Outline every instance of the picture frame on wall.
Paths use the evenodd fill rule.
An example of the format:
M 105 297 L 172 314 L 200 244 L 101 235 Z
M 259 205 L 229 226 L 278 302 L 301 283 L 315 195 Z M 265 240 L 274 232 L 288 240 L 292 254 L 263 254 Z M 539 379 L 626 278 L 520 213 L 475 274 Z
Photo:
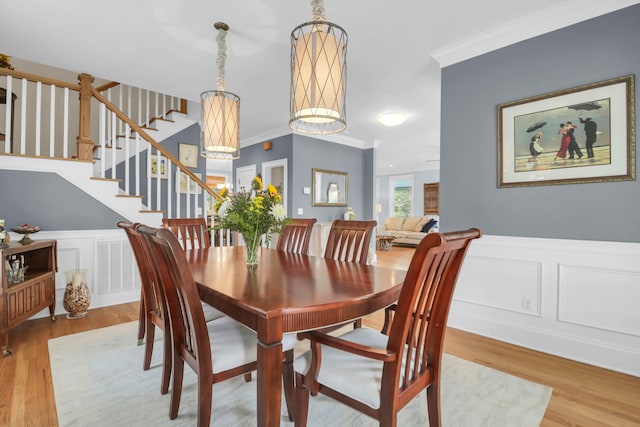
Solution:
M 187 167 L 196 168 L 198 167 L 199 149 L 197 145 L 188 144 L 184 143 L 179 143 L 179 161 Z
M 168 167 L 167 158 L 163 156 L 159 156 L 155 154 L 151 154 L 151 178 L 155 178 L 168 179 Z
M 178 184 L 176 187 L 176 194 L 187 194 L 187 182 L 189 182 L 189 194 L 195 194 L 200 192 L 197 183 L 189 178 L 187 174 L 180 172 L 180 170 L 176 170 L 176 181 Z M 202 173 L 194 173 L 195 176 L 202 180 Z
M 629 75 L 612 79 L 575 87 L 498 105 L 498 187 L 513 187 L 635 180 L 635 75 Z

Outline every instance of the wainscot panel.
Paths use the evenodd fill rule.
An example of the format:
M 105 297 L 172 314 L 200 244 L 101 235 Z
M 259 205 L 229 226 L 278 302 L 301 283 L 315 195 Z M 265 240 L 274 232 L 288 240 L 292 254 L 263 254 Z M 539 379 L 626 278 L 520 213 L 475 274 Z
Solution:
M 448 326 L 468 331 L 544 352 L 640 377 L 640 313 L 634 303 L 640 300 L 640 243 L 603 242 L 491 236 L 486 236 L 473 242 L 461 273 L 451 309 Z

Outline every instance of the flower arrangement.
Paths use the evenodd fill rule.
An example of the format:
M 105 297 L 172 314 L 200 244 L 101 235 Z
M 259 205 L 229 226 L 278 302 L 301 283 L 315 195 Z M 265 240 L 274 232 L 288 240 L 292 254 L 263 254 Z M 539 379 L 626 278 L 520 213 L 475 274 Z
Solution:
M 272 185 L 268 185 L 267 190 L 263 191 L 261 178 L 259 174 L 252 180 L 250 192 L 243 191 L 232 195 L 227 193 L 217 210 L 220 221 L 219 227 L 240 232 L 244 239 L 247 250 L 247 264 L 252 265 L 257 264 L 257 250 L 264 234 L 265 243 L 269 245 L 272 233 L 279 233 L 289 220 L 282 204 L 279 189 Z

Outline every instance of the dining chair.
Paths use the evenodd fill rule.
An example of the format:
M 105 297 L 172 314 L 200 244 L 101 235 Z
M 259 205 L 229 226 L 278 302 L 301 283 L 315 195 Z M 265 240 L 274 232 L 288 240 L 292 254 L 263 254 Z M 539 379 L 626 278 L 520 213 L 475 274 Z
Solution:
M 177 237 L 184 249 L 206 248 L 211 246 L 209 233 L 205 218 L 198 217 L 196 218 L 163 218 L 163 227 L 171 230 Z
M 295 426 L 306 426 L 310 395 L 324 394 L 378 420 L 380 426 L 396 426 L 397 413 L 425 388 L 430 427 L 440 426 L 440 385 L 442 350 L 447 319 L 455 284 L 470 242 L 482 236 L 480 230 L 473 228 L 469 230 L 449 233 L 433 233 L 425 237 L 417 247 L 410 263 L 397 304 L 397 311 L 388 336 L 378 331 L 365 327 L 352 330 L 337 338 L 317 331 L 305 332 L 299 336 L 311 340 L 311 350 L 295 359 L 294 366 L 296 373 Z
M 296 218 L 291 220 L 283 229 L 280 234 L 277 241 L 276 250 L 280 251 L 307 255 L 308 251 L 312 228 L 317 221 L 315 218 L 309 219 Z
M 369 249 L 374 227 L 378 224 L 374 221 L 334 220 L 330 229 L 325 250 L 324 258 L 329 259 L 367 264 Z M 362 319 L 357 319 L 353 322 L 355 328 L 360 328 L 362 323 Z M 326 332 L 337 329 L 341 326 L 333 326 L 322 330 Z
M 142 340 L 146 337 L 143 365 L 144 371 L 149 369 L 152 356 L 155 337 L 155 326 L 163 331 L 163 365 L 161 384 L 161 394 L 167 394 L 171 372 L 172 352 L 168 313 L 163 293 L 159 283 L 155 275 L 155 271 L 143 237 L 136 230 L 139 224 L 134 224 L 127 221 L 119 221 L 116 225 L 125 231 L 131 246 L 137 264 L 141 279 L 141 293 L 138 340 L 139 344 L 142 344 Z
M 191 249 L 207 248 L 211 247 L 211 242 L 207 225 L 205 218 L 163 218 L 163 227 L 172 231 L 179 241 L 184 250 Z M 224 316 L 224 314 L 218 310 L 205 303 L 204 302 L 203 307 L 205 315 L 205 319 L 208 321 Z
M 144 236 L 153 256 L 153 265 L 165 294 L 170 318 L 171 335 L 173 343 L 172 389 L 169 417 L 173 419 L 177 418 L 180 403 L 185 362 L 198 377 L 198 426 L 203 427 L 210 425 L 212 401 L 212 388 L 214 384 L 237 376 L 249 373 L 257 369 L 257 339 L 255 332 L 227 316 L 209 322 L 205 321 L 199 294 L 185 255 L 176 236 L 167 229 L 157 229 L 140 225 L 137 230 Z M 284 334 L 282 342 L 283 353 L 292 352 L 297 338 L 290 334 Z
M 373 230 L 376 225 L 376 221 L 362 221 L 340 220 L 334 220 L 330 229 L 325 250 L 324 258 L 338 260 L 342 261 L 357 262 L 361 264 L 366 264 Z

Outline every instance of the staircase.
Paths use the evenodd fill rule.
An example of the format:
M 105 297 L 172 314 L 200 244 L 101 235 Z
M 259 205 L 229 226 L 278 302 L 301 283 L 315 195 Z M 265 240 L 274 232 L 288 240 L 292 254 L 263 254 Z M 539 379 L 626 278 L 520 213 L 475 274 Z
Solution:
M 203 216 L 209 209 L 217 195 L 165 148 L 159 142 L 194 124 L 194 120 L 186 116 L 186 101 L 165 95 L 117 84 L 102 89 L 92 87 L 93 78 L 86 75 L 78 75 L 79 83 L 71 83 L 0 68 L 0 87 L 6 88 L 7 93 L 17 93 L 18 102 L 5 108 L 6 114 L 0 114 L 0 129 L 5 129 L 4 141 L 0 139 L 0 169 L 34 171 L 56 173 L 90 195 L 104 205 L 130 221 L 160 225 L 162 217 L 184 217 Z M 165 158 L 168 173 L 165 179 L 153 174 L 151 168 L 152 156 Z M 185 183 L 186 191 L 176 191 L 176 187 Z M 37 111 L 35 120 L 26 111 Z M 69 95 L 75 90 L 79 96 Z M 78 132 L 73 129 L 77 124 Z M 69 137 L 77 134 L 78 138 Z

